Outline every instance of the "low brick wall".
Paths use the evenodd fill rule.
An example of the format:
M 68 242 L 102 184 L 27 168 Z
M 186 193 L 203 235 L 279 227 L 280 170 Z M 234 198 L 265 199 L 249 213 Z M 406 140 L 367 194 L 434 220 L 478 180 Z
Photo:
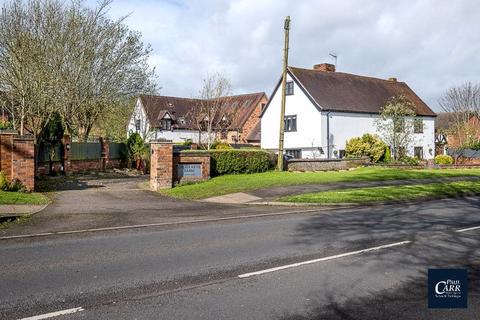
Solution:
M 71 150 L 67 146 L 72 143 L 70 137 L 66 135 L 62 140 L 62 150 L 61 154 L 62 161 L 55 161 L 52 163 L 53 169 L 56 173 L 62 172 L 62 163 L 64 166 L 64 173 L 68 175 L 69 174 L 82 173 L 92 171 L 103 171 L 107 169 L 124 168 L 128 165 L 126 159 L 110 159 L 109 146 L 110 142 L 106 139 L 100 139 L 101 153 L 100 157 L 95 159 L 72 159 Z M 37 163 L 37 168 L 36 172 L 37 176 L 45 176 L 49 174 L 49 168 L 50 164 L 49 161 L 41 161 Z
M 424 169 L 428 168 L 426 164 L 411 165 L 405 164 L 388 164 L 374 163 L 370 163 L 365 165 L 373 167 L 389 168 L 408 169 Z
M 72 174 L 81 173 L 92 171 L 102 171 L 108 169 L 118 169 L 127 167 L 127 161 L 120 159 L 111 159 L 103 166 L 103 159 L 95 159 L 93 160 L 70 160 L 70 165 L 69 169 L 68 174 Z M 47 176 L 49 173 L 49 162 L 39 162 L 37 165 L 37 176 Z M 62 172 L 61 171 L 61 167 L 62 163 L 56 160 L 53 164 L 53 170 L 58 173 Z
M 10 181 L 17 179 L 24 185 L 27 190 L 34 190 L 35 185 L 34 180 L 35 171 L 34 164 L 34 144 L 33 137 L 29 136 L 21 136 L 14 132 L 0 132 L 0 170 L 4 172 Z
M 187 152 L 174 152 L 173 164 L 174 166 L 173 174 L 174 184 L 189 181 L 197 181 L 206 180 L 210 178 L 210 155 L 206 154 L 193 153 Z M 190 164 L 199 164 L 201 167 L 201 177 L 195 177 L 185 176 L 181 177 L 178 175 L 179 171 L 179 165 L 187 165 Z
M 369 158 L 352 158 L 348 159 L 344 158 L 345 159 L 292 159 L 288 160 L 287 165 L 288 171 L 321 171 L 342 170 L 346 170 L 355 167 L 357 167 L 369 162 Z
M 168 142 L 151 142 L 150 181 L 150 189 L 155 191 L 159 189 L 171 188 L 178 183 L 188 181 L 198 181 L 205 180 L 210 178 L 210 155 L 205 153 L 185 152 L 180 152 L 180 150 L 175 150 L 173 144 Z M 183 171 L 181 166 L 185 166 Z
M 409 165 L 403 164 L 366 164 L 367 166 L 376 167 L 387 168 L 410 169 L 419 169 L 417 170 L 426 169 L 476 169 L 480 168 L 480 164 L 467 164 L 445 165 L 441 165 L 435 164 L 430 164 Z

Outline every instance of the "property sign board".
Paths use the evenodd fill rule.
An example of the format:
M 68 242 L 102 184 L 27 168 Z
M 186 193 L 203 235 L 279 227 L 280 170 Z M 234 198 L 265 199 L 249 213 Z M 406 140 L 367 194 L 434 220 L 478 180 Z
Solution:
M 177 168 L 178 170 L 178 178 L 188 177 L 191 178 L 202 178 L 202 168 L 201 164 L 178 164 Z

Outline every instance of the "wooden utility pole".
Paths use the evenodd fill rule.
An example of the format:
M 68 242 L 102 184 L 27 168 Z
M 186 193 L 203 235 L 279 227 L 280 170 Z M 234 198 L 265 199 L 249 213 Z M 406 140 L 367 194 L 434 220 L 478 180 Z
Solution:
M 284 125 L 286 97 L 286 84 L 287 76 L 288 60 L 289 38 L 290 20 L 290 16 L 286 16 L 284 24 L 284 56 L 283 60 L 282 81 L 281 111 L 280 112 L 280 122 L 279 139 L 278 158 L 277 163 L 279 171 L 283 171 L 283 162 L 284 140 Z

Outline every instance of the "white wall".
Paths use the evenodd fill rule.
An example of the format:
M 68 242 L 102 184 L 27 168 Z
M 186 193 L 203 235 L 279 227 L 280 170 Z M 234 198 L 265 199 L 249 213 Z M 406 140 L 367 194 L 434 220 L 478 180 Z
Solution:
M 199 143 L 199 135 L 198 131 L 194 130 L 181 130 L 177 129 L 171 130 L 159 130 L 157 129 L 151 133 L 149 138 L 152 140 L 156 140 L 161 139 L 170 140 L 175 143 L 181 143 L 189 140 L 195 143 Z M 204 138 L 205 134 L 202 134 L 202 140 L 206 139 Z
M 140 131 L 138 132 L 144 140 L 148 140 L 149 136 L 149 130 L 150 130 L 145 111 L 141 103 L 140 99 L 137 99 L 135 107 L 127 127 L 127 136 L 129 136 L 131 132 L 136 132 L 135 122 L 137 119 L 140 120 Z
M 335 157 L 333 152 L 335 149 L 338 153 L 340 150 L 345 149 L 346 141 L 354 137 L 358 137 L 366 133 L 376 134 L 380 135 L 376 128 L 375 121 L 379 116 L 375 114 L 341 113 L 339 112 L 332 112 L 329 114 L 330 120 L 330 132 L 331 156 Z M 434 141 L 434 117 L 422 117 L 424 126 L 424 132 L 421 134 L 414 134 L 413 141 L 407 151 L 409 156 L 414 156 L 414 147 L 423 147 L 424 159 L 432 159 L 434 156 L 434 150 L 435 146 Z M 322 112 L 323 119 L 322 123 L 325 127 L 325 137 L 326 135 L 326 124 L 327 112 Z M 432 152 L 428 152 L 431 148 Z
M 366 133 L 378 134 L 375 123 L 379 115 L 375 114 L 343 113 L 339 112 L 320 112 L 298 86 L 294 83 L 294 95 L 286 96 L 286 110 L 285 115 L 297 115 L 297 132 L 285 132 L 284 139 L 284 149 L 302 149 L 302 158 L 327 158 L 327 113 L 329 117 L 330 143 L 330 156 L 335 158 L 334 151 L 339 155 L 339 150 L 345 149 L 346 141 L 351 138 L 360 136 Z M 279 128 L 281 100 L 281 86 L 271 100 L 261 119 L 261 145 L 262 149 L 278 150 Z M 424 129 L 424 134 L 415 134 L 414 141 L 408 149 L 408 155 L 413 156 L 415 146 L 422 146 L 424 151 L 424 159 L 430 159 L 434 158 L 434 117 L 423 117 Z M 319 146 L 323 149 L 324 153 L 320 155 Z M 288 74 L 287 81 L 293 80 Z
M 316 149 L 322 146 L 321 131 L 321 114 L 299 87 L 294 83 L 294 94 L 286 97 L 286 106 L 285 115 L 297 115 L 297 132 L 285 132 L 284 139 L 284 149 L 303 149 L 302 154 L 303 157 L 312 157 L 309 150 Z M 281 102 L 281 86 L 271 99 L 270 103 L 263 115 L 261 119 L 261 147 L 264 149 L 278 150 L 280 112 Z M 292 80 L 288 74 L 287 81 Z

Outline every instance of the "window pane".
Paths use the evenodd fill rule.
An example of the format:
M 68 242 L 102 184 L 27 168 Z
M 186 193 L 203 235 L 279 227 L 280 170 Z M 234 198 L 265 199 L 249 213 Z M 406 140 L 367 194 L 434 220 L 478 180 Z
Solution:
M 284 125 L 284 131 L 287 132 L 292 131 L 296 131 L 297 129 L 296 119 L 296 115 L 292 115 L 294 116 L 285 116 Z
M 297 159 L 301 158 L 301 150 L 299 149 L 292 149 L 288 150 L 285 150 L 285 153 L 293 158 Z
M 294 85 L 293 81 L 287 81 L 286 83 L 285 94 L 288 95 L 293 95 L 294 91 Z
M 423 147 L 414 147 L 414 156 L 419 159 L 423 159 Z
M 423 120 L 421 119 L 415 119 L 414 126 L 414 133 L 423 133 Z

